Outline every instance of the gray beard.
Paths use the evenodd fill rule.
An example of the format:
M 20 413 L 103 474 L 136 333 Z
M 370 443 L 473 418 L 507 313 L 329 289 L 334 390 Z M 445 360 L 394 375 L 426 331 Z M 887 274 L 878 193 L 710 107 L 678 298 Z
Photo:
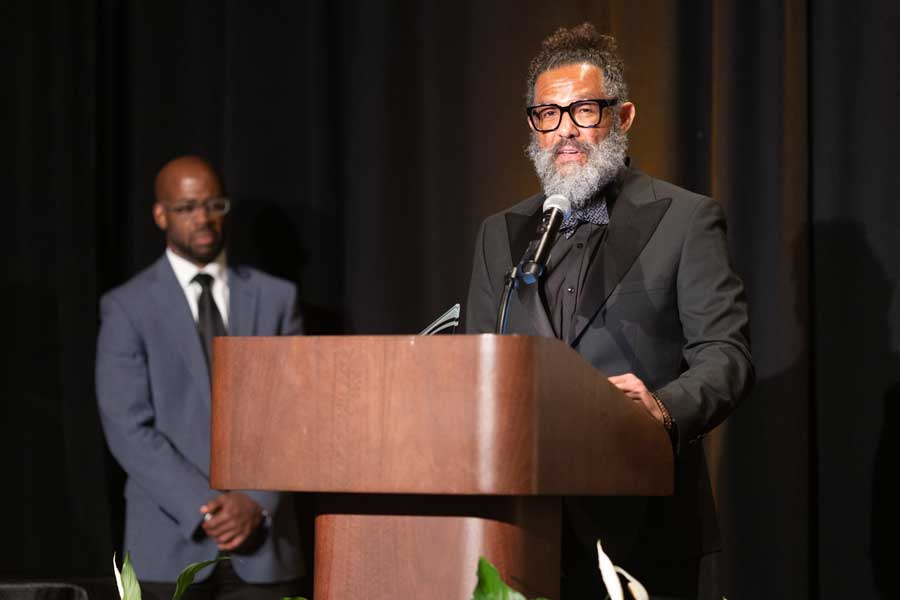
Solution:
M 545 195 L 560 194 L 571 200 L 573 208 L 583 208 L 594 195 L 617 177 L 626 166 L 625 161 L 628 144 L 627 136 L 618 126 L 611 128 L 607 136 L 596 145 L 575 140 L 562 140 L 551 148 L 543 149 L 539 145 L 536 133 L 532 132 L 527 154 L 532 161 Z M 558 168 L 555 163 L 556 151 L 563 144 L 572 145 L 587 154 L 588 160 L 584 165 L 568 164 Z

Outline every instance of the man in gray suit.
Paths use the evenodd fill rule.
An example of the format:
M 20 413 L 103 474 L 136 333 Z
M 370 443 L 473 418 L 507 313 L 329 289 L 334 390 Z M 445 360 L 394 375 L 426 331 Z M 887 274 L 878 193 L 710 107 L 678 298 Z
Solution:
M 153 265 L 102 297 L 96 368 L 96 388 L 102 422 L 110 449 L 127 474 L 124 550 L 129 552 L 146 597 L 171 598 L 177 576 L 186 565 L 228 553 L 232 558 L 202 572 L 191 592 L 197 598 L 277 598 L 297 594 L 303 568 L 296 518 L 290 497 L 282 493 L 210 489 L 208 478 L 210 454 L 210 354 L 214 335 L 296 335 L 302 331 L 294 285 L 249 268 L 227 265 L 225 257 L 225 220 L 230 204 L 212 167 L 205 160 L 190 156 L 171 160 L 156 177 L 153 219 L 166 236 L 167 250 Z
M 541 220 L 543 199 L 549 194 L 563 194 L 574 204 L 553 244 L 545 276 L 535 285 L 520 284 L 511 300 L 507 332 L 558 337 L 574 348 L 652 416 L 669 435 L 676 455 L 675 496 L 663 498 L 578 498 L 566 503 L 563 540 L 563 597 L 603 597 L 594 544 L 599 537 L 611 558 L 646 583 L 651 593 L 668 597 L 697 597 L 700 565 L 721 548 L 701 438 L 725 419 L 748 392 L 754 379 L 747 335 L 748 318 L 742 283 L 729 263 L 723 210 L 717 202 L 648 176 L 629 166 L 626 134 L 637 113 L 629 98 L 615 41 L 585 24 L 569 30 L 561 29 L 547 39 L 531 65 L 527 87 L 527 122 L 532 131 L 529 151 L 544 191 L 485 221 L 478 235 L 467 309 L 467 331 L 492 333 L 505 276 L 523 255 Z

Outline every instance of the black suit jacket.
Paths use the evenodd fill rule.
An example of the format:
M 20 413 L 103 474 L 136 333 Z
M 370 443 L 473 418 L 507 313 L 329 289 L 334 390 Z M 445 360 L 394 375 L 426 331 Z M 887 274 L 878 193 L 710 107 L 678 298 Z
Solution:
M 724 213 L 717 202 L 630 169 L 622 176 L 620 190 L 612 205 L 605 246 L 588 273 L 569 344 L 607 376 L 632 372 L 661 398 L 677 423 L 675 495 L 667 498 L 585 498 L 572 503 L 573 521 L 583 542 L 591 547 L 599 536 L 614 561 L 631 562 L 628 557 L 644 559 L 696 556 L 719 549 L 718 531 L 701 438 L 727 417 L 752 386 L 754 375 L 747 334 L 748 320 L 743 284 L 731 266 L 726 242 Z M 535 235 L 544 197 L 541 193 L 485 220 L 478 235 L 468 299 L 466 328 L 469 333 L 492 332 L 505 275 Z M 554 336 L 535 286 L 521 286 L 511 300 L 508 331 L 513 333 Z

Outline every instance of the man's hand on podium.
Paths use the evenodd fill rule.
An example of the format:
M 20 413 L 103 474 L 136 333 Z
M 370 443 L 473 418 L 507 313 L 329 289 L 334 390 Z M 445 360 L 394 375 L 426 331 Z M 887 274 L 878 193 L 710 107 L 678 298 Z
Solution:
M 628 396 L 643 406 L 659 423 L 664 425 L 664 416 L 659 404 L 653 394 L 648 390 L 643 382 L 632 373 L 628 373 L 621 375 L 607 378 L 612 384 Z

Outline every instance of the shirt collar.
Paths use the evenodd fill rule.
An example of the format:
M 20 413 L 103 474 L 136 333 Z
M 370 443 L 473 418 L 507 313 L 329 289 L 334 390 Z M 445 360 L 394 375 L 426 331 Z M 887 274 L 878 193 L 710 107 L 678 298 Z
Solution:
M 226 254 L 224 250 L 211 262 L 199 268 L 191 262 L 175 253 L 171 248 L 166 248 L 166 254 L 167 258 L 182 288 L 187 289 L 195 275 L 202 272 L 210 275 L 216 280 L 221 280 L 227 284 Z

